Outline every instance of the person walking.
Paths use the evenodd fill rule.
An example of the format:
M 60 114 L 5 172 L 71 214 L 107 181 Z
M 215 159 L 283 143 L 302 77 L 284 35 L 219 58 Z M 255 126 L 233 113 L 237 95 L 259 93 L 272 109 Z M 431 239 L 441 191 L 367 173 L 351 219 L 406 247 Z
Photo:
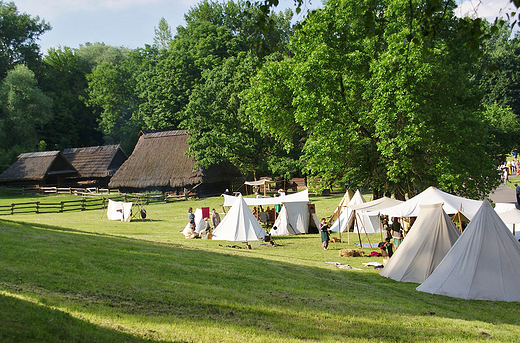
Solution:
M 328 246 L 328 243 L 330 239 L 330 233 L 329 229 L 330 227 L 328 223 L 327 225 L 325 218 L 322 218 L 321 221 L 319 230 L 320 230 L 322 245 L 323 249 L 326 250 L 327 250 Z

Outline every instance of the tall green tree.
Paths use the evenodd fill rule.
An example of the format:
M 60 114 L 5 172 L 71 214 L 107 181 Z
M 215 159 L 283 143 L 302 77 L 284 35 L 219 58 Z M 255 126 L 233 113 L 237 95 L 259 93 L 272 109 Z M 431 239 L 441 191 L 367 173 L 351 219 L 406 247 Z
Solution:
M 154 28 L 155 35 L 154 38 L 154 45 L 156 45 L 158 49 L 167 49 L 170 42 L 171 42 L 173 38 L 172 34 L 171 29 L 164 17 L 159 21 L 158 27 Z
M 65 47 L 56 49 L 52 48 L 48 50 L 43 62 L 44 70 L 41 80 L 42 90 L 53 99 L 53 118 L 44 127 L 42 131 L 42 138 L 50 149 L 56 149 L 61 150 L 66 148 L 86 146 L 103 145 L 103 138 L 97 127 L 97 114 L 91 109 L 86 106 L 83 100 L 86 96 L 87 82 L 86 75 L 91 72 L 91 64 L 79 57 L 72 48 Z
M 25 13 L 19 13 L 14 2 L 6 2 L 0 1 L 0 78 L 5 77 L 8 71 L 18 64 L 25 64 L 32 70 L 37 70 L 41 59 L 40 48 L 37 41 L 42 34 L 51 29 L 51 26 L 37 16 L 33 17 Z
M 270 125 L 270 131 L 295 132 L 295 122 L 309 134 L 304 149 L 308 173 L 330 180 L 349 180 L 356 187 L 370 187 L 376 196 L 388 190 L 402 199 L 406 193 L 412 195 L 432 185 L 473 197 L 484 197 L 495 184 L 496 174 L 489 155 L 485 152 L 483 139 L 485 128 L 479 111 L 480 97 L 471 78 L 475 70 L 473 51 L 455 29 L 458 24 L 451 7 L 446 8 L 448 17 L 428 41 L 406 45 L 407 52 L 402 54 L 403 42 L 416 24 L 407 7 L 412 5 L 419 11 L 422 3 L 393 0 L 378 2 L 377 13 L 372 24 L 374 35 L 369 39 L 366 35 L 366 19 L 363 14 L 370 2 L 345 0 L 328 1 L 324 7 L 310 15 L 291 41 L 294 58 L 285 62 L 283 67 L 270 66 L 269 72 L 275 72 L 273 78 L 289 77 L 281 86 L 292 91 L 291 106 L 281 107 L 287 100 L 281 100 L 274 94 L 270 97 L 256 95 L 264 87 L 254 80 L 249 97 L 250 105 L 259 110 L 256 115 L 258 126 Z M 295 119 L 261 120 L 264 116 L 292 115 Z M 423 52 L 424 44 L 428 44 L 428 53 Z M 286 90 L 281 96 L 288 98 Z
M 52 116 L 52 99 L 47 96 L 39 89 L 35 75 L 30 69 L 23 65 L 17 65 L 14 69 L 9 71 L 6 77 L 0 85 L 0 142 L 2 148 L 8 150 L 16 146 L 29 151 L 33 151 L 37 150 L 40 135 L 40 131 L 47 122 L 51 120 Z

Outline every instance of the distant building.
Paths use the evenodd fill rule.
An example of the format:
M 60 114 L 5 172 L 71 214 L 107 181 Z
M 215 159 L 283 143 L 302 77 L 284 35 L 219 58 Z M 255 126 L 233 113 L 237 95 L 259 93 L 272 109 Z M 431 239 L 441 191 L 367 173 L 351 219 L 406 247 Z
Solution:
M 229 163 L 223 163 L 207 169 L 196 168 L 196 160 L 192 157 L 186 156 L 188 135 L 185 130 L 142 132 L 132 154 L 113 176 L 109 184 L 109 188 L 117 188 L 124 192 L 154 190 L 166 192 L 176 192 L 182 194 L 185 189 L 199 195 L 212 195 L 221 194 L 226 188 L 230 188 L 231 181 L 240 175 L 237 169 Z
M 7 186 L 19 187 L 32 186 L 37 186 L 41 187 L 46 186 L 64 187 L 65 183 L 65 178 L 70 177 L 75 177 L 80 176 L 78 172 L 60 151 L 46 151 L 44 152 L 37 152 L 20 154 L 17 161 L 7 169 L 0 175 L 0 184 Z
M 111 178 L 119 168 L 128 158 L 119 145 L 107 145 L 105 146 L 98 146 L 82 148 L 65 149 L 63 152 L 64 155 L 79 173 L 78 177 L 73 178 L 66 180 L 79 186 L 98 187 L 107 187 Z

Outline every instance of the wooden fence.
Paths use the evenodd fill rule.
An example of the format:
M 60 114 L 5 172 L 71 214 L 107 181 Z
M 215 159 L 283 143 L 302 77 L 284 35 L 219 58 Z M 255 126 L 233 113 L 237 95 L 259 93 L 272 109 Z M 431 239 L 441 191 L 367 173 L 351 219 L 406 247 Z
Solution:
M 108 199 L 106 198 L 91 199 L 83 198 L 84 199 L 56 202 L 51 203 L 38 201 L 34 202 L 14 203 L 8 205 L 0 206 L 0 215 L 9 215 L 27 213 L 60 213 L 68 211 L 79 211 L 101 209 L 105 209 L 108 203 Z
M 0 206 L 0 215 L 8 215 L 28 213 L 61 213 L 69 211 L 79 211 L 105 209 L 107 208 L 109 198 L 104 197 L 88 198 L 90 197 L 83 197 L 82 199 L 76 200 L 70 200 L 58 202 L 44 202 L 38 201 L 32 202 L 14 203 L 7 205 Z M 153 203 L 163 202 L 167 201 L 165 195 L 161 194 L 123 194 L 115 195 L 109 199 L 115 201 L 132 202 L 141 205 L 146 205 Z

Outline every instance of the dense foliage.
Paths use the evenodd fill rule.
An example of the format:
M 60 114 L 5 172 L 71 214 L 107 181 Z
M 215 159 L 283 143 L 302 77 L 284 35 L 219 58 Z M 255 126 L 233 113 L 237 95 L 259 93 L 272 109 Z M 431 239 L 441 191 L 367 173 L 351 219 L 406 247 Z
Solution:
M 0 2 L 3 40 L 17 43 L 0 47 L 3 53 L 0 68 L 0 170 L 9 166 L 20 152 L 120 143 L 125 153 L 130 154 L 141 130 L 188 129 L 190 152 L 204 168 L 223 161 L 231 161 L 247 176 L 317 176 L 324 188 L 339 182 L 372 189 L 376 196 L 392 192 L 398 197 L 417 192 L 431 185 L 474 197 L 482 197 L 496 185 L 496 171 L 493 163 L 518 146 L 520 105 L 516 96 L 520 62 L 517 38 L 509 40 L 509 31 L 492 24 L 454 17 L 454 3 L 448 1 L 402 0 L 365 1 L 335 0 L 310 13 L 303 22 L 293 27 L 291 10 L 275 13 L 268 10 L 273 2 L 258 3 L 204 0 L 185 13 L 185 25 L 177 27 L 174 34 L 164 18 L 159 21 L 153 44 L 133 50 L 96 43 L 86 43 L 74 49 L 67 47 L 50 49 L 42 59 L 36 40 L 51 27 L 45 21 L 18 13 L 14 4 Z M 471 35 L 460 34 L 469 27 L 477 30 Z

